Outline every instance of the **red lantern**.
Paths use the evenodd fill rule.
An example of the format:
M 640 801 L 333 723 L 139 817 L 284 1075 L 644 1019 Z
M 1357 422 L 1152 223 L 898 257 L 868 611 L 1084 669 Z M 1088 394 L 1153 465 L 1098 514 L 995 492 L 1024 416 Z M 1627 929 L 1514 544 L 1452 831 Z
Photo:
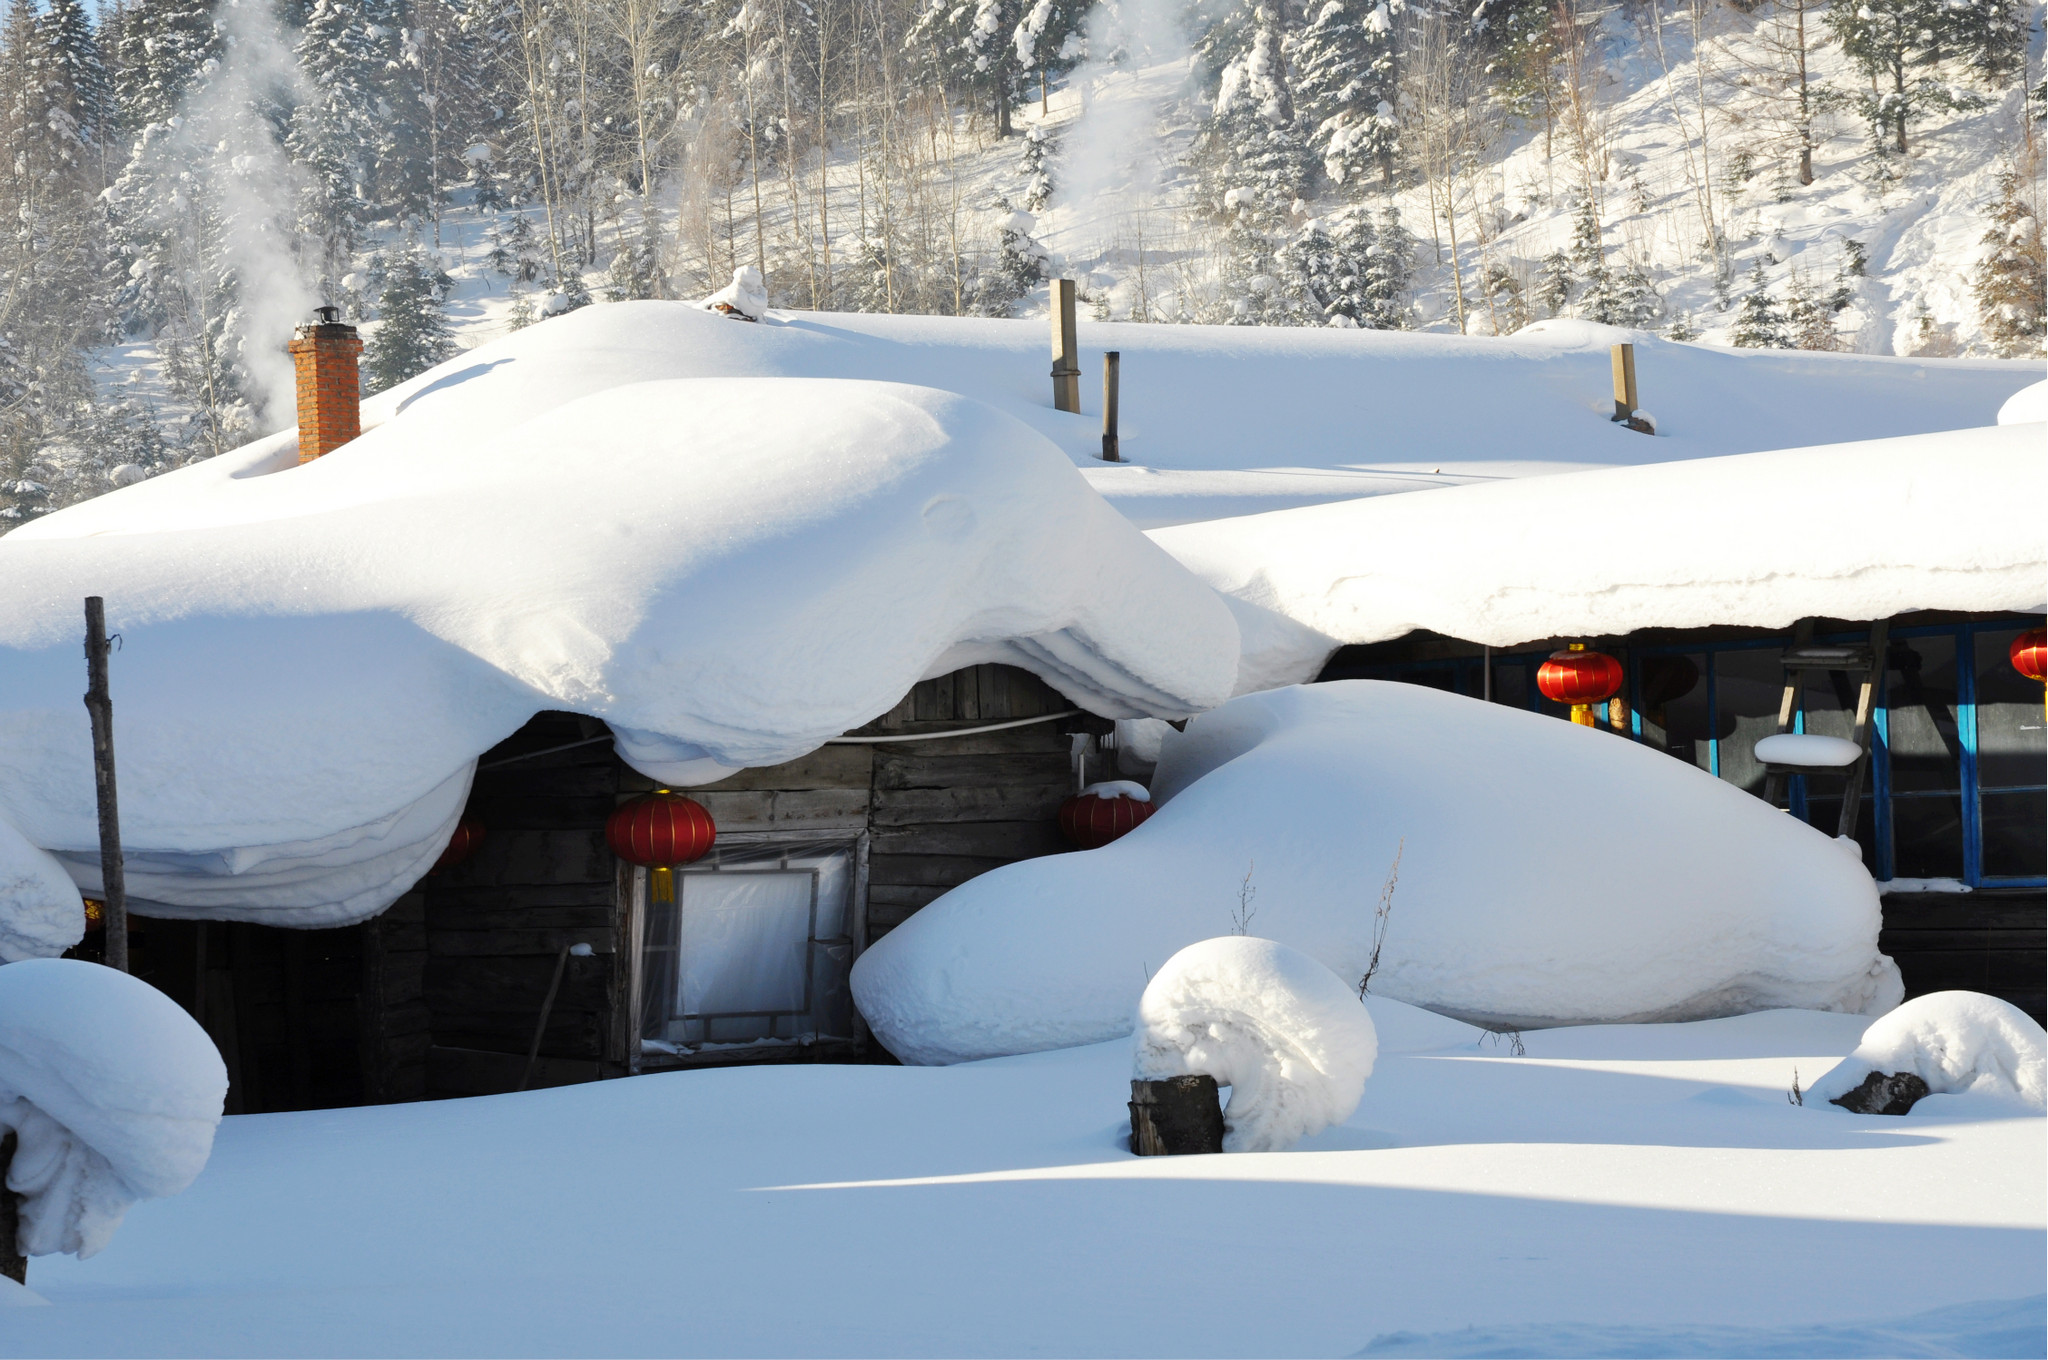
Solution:
M 1554 653 L 1538 669 L 1537 685 L 1541 693 L 1553 702 L 1571 705 L 1571 721 L 1585 725 L 1596 725 L 1590 706 L 1610 699 L 1621 689 L 1624 672 L 1619 661 L 1603 653 L 1585 650 L 1580 643 L 1568 648 Z
M 2027 678 L 2038 683 L 2048 677 L 2048 630 L 2035 628 L 2020 634 L 2009 647 L 2009 658 L 2014 669 Z
M 1085 792 L 1062 802 L 1057 815 L 1058 823 L 1064 835 L 1082 850 L 1098 848 L 1123 836 L 1150 817 L 1155 809 L 1151 802 L 1122 792 L 1106 793 Z
M 434 873 L 465 861 L 479 848 L 485 836 L 485 829 L 482 823 L 466 815 L 459 821 L 447 845 L 433 867 Z
M 710 850 L 717 832 L 711 814 L 698 802 L 663 789 L 622 803 L 607 820 L 606 839 L 614 854 L 626 862 L 650 868 L 651 898 L 659 902 L 674 901 L 672 866 L 693 862 Z

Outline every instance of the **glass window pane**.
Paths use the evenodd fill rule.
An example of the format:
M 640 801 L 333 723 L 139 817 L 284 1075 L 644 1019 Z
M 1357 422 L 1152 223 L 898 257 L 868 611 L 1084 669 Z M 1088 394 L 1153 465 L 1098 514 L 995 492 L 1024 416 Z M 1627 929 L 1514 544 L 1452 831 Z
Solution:
M 2019 674 L 2010 664 L 2009 648 L 2019 629 L 1977 632 L 1975 642 L 1977 750 L 1978 779 L 1981 787 L 2038 786 L 2048 782 L 2048 743 L 2044 743 L 2043 686 Z
M 1637 662 L 1643 741 L 1703 769 L 1710 769 L 1705 654 L 1653 654 L 1640 657 Z
M 1897 792 L 1960 789 L 1960 742 L 1958 727 L 1954 635 L 1941 635 L 1895 640 L 1889 646 L 1885 697 L 1888 721 L 1886 737 L 1893 789 Z
M 1960 795 L 1923 795 L 1895 797 L 1892 801 L 1894 876 L 1904 878 L 1963 877 L 1963 843 Z
M 1784 677 L 1780 646 L 1720 651 L 1713 656 L 1717 709 L 1715 729 L 1719 742 L 1721 777 L 1753 794 L 1762 795 L 1766 777 L 1762 764 L 1753 757 L 1756 741 L 1777 731 L 1777 717 L 1783 693 Z
M 2044 825 L 2048 825 L 2048 794 L 2036 791 L 2020 793 L 1984 793 L 1981 799 L 1982 843 L 1982 871 L 1986 876 L 2039 878 L 2048 873 L 2048 863 L 2044 863 Z
M 1495 702 L 1519 708 L 1528 707 L 1531 690 L 1530 673 L 1528 667 L 1520 661 L 1496 661 L 1493 666 L 1494 676 L 1493 698 Z
M 1806 817 L 1807 822 L 1830 837 L 1836 836 L 1839 828 L 1841 806 L 1838 788 L 1840 780 L 1827 780 L 1805 776 L 1808 787 Z M 1859 801 L 1857 820 L 1854 837 L 1858 844 L 1866 867 L 1875 869 L 1875 833 L 1873 801 L 1869 795 L 1870 779 L 1866 764 L 1864 783 L 1864 795 Z M 1827 786 L 1822 797 L 1815 797 L 1814 787 L 1823 783 Z
M 679 874 L 680 930 L 677 1013 L 686 1016 L 803 1011 L 806 1007 L 807 951 L 811 928 L 814 875 L 808 872 L 722 872 Z

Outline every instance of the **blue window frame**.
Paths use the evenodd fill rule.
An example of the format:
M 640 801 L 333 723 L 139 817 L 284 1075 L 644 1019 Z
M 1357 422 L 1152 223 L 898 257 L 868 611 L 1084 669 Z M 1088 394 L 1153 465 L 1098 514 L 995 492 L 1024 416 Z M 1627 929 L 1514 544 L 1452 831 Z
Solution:
M 1872 746 L 1856 835 L 1876 878 L 1954 878 L 1973 887 L 2034 887 L 2048 884 L 2048 758 L 2041 687 L 2012 671 L 2006 652 L 2013 637 L 2039 620 L 2015 617 L 1893 629 L 1873 717 Z M 1791 639 L 1789 635 L 1710 643 L 1686 642 L 1623 648 L 1629 735 L 1761 796 L 1765 773 L 1752 755 L 1756 739 L 1775 730 L 1784 679 L 1778 658 Z M 1477 698 L 1487 693 L 1487 659 L 1463 657 L 1362 666 L 1350 673 L 1427 685 Z M 1857 680 L 1817 672 L 1809 677 L 1793 730 L 1851 735 Z M 1562 717 L 1568 710 L 1541 698 L 1534 675 L 1548 652 L 1506 652 L 1490 655 L 1492 700 Z M 1833 835 L 1841 813 L 1839 780 L 1792 777 L 1780 805 Z M 1867 633 L 1820 636 L 1816 641 L 1857 642 Z

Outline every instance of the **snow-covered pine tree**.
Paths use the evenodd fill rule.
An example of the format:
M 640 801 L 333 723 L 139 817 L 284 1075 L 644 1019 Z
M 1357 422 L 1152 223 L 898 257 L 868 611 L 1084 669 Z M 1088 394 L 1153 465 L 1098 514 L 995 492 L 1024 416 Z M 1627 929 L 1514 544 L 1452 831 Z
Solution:
M 327 293 L 346 268 L 367 223 L 378 215 L 374 205 L 378 150 L 385 144 L 381 89 L 394 56 L 390 31 L 382 21 L 380 0 L 365 4 L 349 0 L 312 0 L 295 53 L 313 96 L 293 111 L 287 144 L 293 159 L 311 170 L 313 179 L 300 212 L 301 227 L 323 243 L 322 279 Z
M 1605 324 L 1628 324 L 1620 319 L 1624 309 L 1616 278 L 1606 263 L 1601 224 L 1597 207 L 1590 195 L 1580 195 L 1574 214 L 1574 232 L 1570 255 L 1571 266 L 1582 285 L 1579 300 L 1580 313 L 1584 318 Z
M 975 101 L 994 114 L 997 135 L 1008 136 L 1012 132 L 1012 107 L 1020 96 L 1023 72 L 1014 36 L 1020 17 L 1016 0 L 928 0 L 903 42 L 905 51 L 948 90 Z
M 1841 341 L 1833 322 L 1836 309 L 1830 306 L 1828 297 L 1815 288 L 1804 272 L 1794 265 L 1788 287 L 1784 315 L 1784 336 L 1790 347 L 1810 351 L 1833 351 L 1841 348 Z
M 1040 97 L 1042 115 L 1045 111 L 1052 77 L 1069 71 L 1080 60 L 1085 44 L 1081 28 L 1090 8 L 1086 0 L 1031 0 L 1011 34 L 1018 66 L 1020 97 L 1027 97 L 1034 80 Z
M 1751 289 L 1741 300 L 1730 338 L 1732 344 L 1739 347 L 1786 348 L 1789 343 L 1783 314 L 1770 293 L 1765 260 L 1760 259 L 1749 274 Z
M 1847 56 L 1872 87 L 1858 96 L 1858 105 L 1877 143 L 1903 154 L 1909 150 L 1908 127 L 1932 111 L 1973 106 L 1974 97 L 1947 84 L 1933 69 L 1942 57 L 1942 37 L 1949 30 L 1944 0 L 1841 0 L 1828 8 L 1828 25 Z
M 1332 181 L 1357 184 L 1375 170 L 1389 187 L 1400 146 L 1394 102 L 1398 96 L 1396 83 L 1393 6 L 1403 0 L 1326 0 L 1312 11 L 1307 27 L 1295 41 L 1291 54 L 1301 110 L 1314 130 L 1310 141 Z
M 2016 0 L 1948 0 L 1941 10 L 1946 27 L 1941 37 L 1944 54 L 1956 58 L 1991 89 L 2003 89 L 2024 75 L 2028 26 L 2026 14 Z
M 1610 311 L 1612 324 L 1634 328 L 1648 328 L 1662 310 L 1662 302 L 1651 279 L 1640 265 L 1631 262 L 1612 276 Z
M 1042 124 L 1034 124 L 1026 130 L 1019 169 L 1027 181 L 1023 199 L 1025 210 L 1032 213 L 1042 212 L 1050 201 L 1055 188 L 1050 166 L 1052 158 L 1057 151 L 1057 142 Z
M 1297 118 L 1289 85 L 1277 19 L 1262 5 L 1254 37 L 1244 56 L 1223 71 L 1213 112 L 1196 139 L 1195 158 L 1202 165 L 1212 206 L 1229 221 L 1244 221 L 1254 228 L 1267 231 L 1287 221 L 1309 185 L 1314 160 Z
M 121 14 L 117 41 L 119 54 L 115 72 L 115 92 L 126 126 L 138 133 L 173 116 L 192 81 L 221 50 L 222 38 L 212 19 L 212 0 L 133 0 Z
M 119 133 L 119 110 L 106 64 L 91 22 L 79 0 L 51 0 L 37 22 L 40 51 L 37 67 L 46 111 L 45 122 L 72 149 L 77 171 L 90 179 L 97 189 L 104 187 L 109 169 L 106 160 Z
M 1987 211 L 1992 224 L 1981 239 L 1986 251 L 1974 274 L 1973 288 L 1986 338 L 2003 358 L 2041 356 L 2048 333 L 2048 318 L 2044 318 L 2044 294 L 2048 294 L 2048 253 L 2044 253 L 2043 225 L 2037 209 L 2040 189 L 2037 177 L 2009 167 L 1998 176 L 1998 195 Z
M 658 298 L 667 296 L 667 279 L 661 263 L 661 230 L 658 218 L 649 214 L 644 216 L 638 232 L 621 240 L 608 270 L 606 295 L 609 302 Z
M 1361 327 L 1371 329 L 1407 329 L 1411 327 L 1410 295 L 1416 243 L 1401 221 L 1397 208 L 1384 208 L 1371 228 L 1371 242 L 1365 249 L 1364 289 L 1356 320 Z M 1361 212 L 1355 215 L 1339 242 L 1355 256 L 1359 248 L 1350 233 L 1366 231 L 1365 214 Z
M 1570 255 L 1565 249 L 1555 249 L 1543 258 L 1536 281 L 1534 300 L 1547 317 L 1558 317 L 1571 300 L 1576 284 Z
M 1029 212 L 1014 210 L 1006 199 L 998 199 L 995 221 L 999 242 L 998 253 L 991 267 L 980 278 L 974 291 L 974 312 L 979 315 L 1005 317 L 1013 315 L 1015 304 L 1044 279 L 1047 253 L 1030 235 L 1037 222 Z
M 367 392 L 383 391 L 451 357 L 458 351 L 441 308 L 453 282 L 416 242 L 409 242 L 385 263 L 383 284 L 378 303 L 378 323 L 365 345 L 362 366 Z

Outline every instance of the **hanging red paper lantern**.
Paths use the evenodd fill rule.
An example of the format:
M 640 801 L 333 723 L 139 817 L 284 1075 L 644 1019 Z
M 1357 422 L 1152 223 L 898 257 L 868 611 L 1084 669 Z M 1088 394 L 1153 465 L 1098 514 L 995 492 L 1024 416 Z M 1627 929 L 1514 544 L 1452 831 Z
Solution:
M 716 828 L 710 813 L 697 801 L 662 789 L 621 804 L 608 819 L 605 836 L 613 853 L 626 862 L 650 868 L 651 897 L 658 902 L 674 901 L 672 866 L 693 862 L 708 852 L 715 840 Z
M 2014 669 L 2030 680 L 2041 683 L 2048 675 L 2048 630 L 2034 628 L 2020 634 L 2009 647 L 2009 659 Z
M 463 862 L 473 855 L 480 846 L 485 836 L 485 828 L 481 822 L 465 815 L 459 821 L 447 845 L 434 865 L 433 871 L 437 872 Z
M 1063 802 L 1056 815 L 1062 833 L 1081 850 L 1098 848 L 1125 835 L 1152 815 L 1155 806 L 1146 798 L 1140 798 L 1122 790 L 1106 788 L 1084 792 Z
M 1540 692 L 1553 702 L 1571 705 L 1572 722 L 1594 726 L 1591 706 L 1608 700 L 1621 690 L 1623 671 L 1620 661 L 1603 653 L 1585 650 L 1582 644 L 1574 644 L 1569 648 L 1555 652 L 1541 664 L 1537 676 L 1537 685 Z

